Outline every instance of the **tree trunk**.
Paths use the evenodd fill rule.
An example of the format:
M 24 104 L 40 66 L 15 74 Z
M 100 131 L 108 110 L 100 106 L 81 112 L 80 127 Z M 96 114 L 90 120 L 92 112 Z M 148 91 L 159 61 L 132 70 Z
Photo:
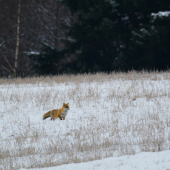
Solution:
M 18 62 L 19 47 L 19 42 L 20 38 L 19 40 L 20 26 L 20 18 L 21 4 L 21 0 L 19 0 L 18 5 L 18 9 L 17 24 L 17 34 L 16 49 L 15 57 L 14 70 L 14 76 L 17 76 Z

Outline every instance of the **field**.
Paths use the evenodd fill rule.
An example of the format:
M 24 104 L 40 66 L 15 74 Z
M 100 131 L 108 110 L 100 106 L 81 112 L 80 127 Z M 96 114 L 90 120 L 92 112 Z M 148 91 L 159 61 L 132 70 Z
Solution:
M 0 160 L 0 170 L 5 170 L 25 168 L 34 168 L 49 167 L 66 164 L 84 162 L 112 157 L 116 157 L 126 155 L 132 155 L 142 152 L 154 152 L 166 150 L 170 150 L 170 72 L 139 72 L 141 73 L 132 72 L 128 73 L 120 73 L 104 74 L 104 73 L 81 75 L 66 75 L 51 77 L 40 77 L 20 79 L 0 79 Z M 58 119 L 54 121 L 50 121 L 50 119 L 42 120 L 43 114 L 50 110 L 61 107 L 64 102 L 69 102 L 70 106 L 69 112 L 65 120 Z

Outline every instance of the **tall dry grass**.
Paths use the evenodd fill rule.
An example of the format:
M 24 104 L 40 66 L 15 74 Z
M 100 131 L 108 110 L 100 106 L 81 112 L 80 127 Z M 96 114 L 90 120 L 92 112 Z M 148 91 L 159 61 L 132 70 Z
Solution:
M 51 77 L 43 77 L 8 79 L 0 79 L 0 131 L 1 129 L 0 138 L 0 170 L 25 168 L 46 167 L 76 162 L 76 163 L 100 159 L 112 156 L 119 156 L 129 154 L 134 154 L 143 151 L 155 152 L 170 149 L 170 72 L 142 72 L 138 73 L 133 71 L 128 73 L 117 73 L 107 74 L 103 73 L 79 75 L 66 75 Z M 69 102 L 71 109 L 65 121 L 58 120 L 54 121 L 47 120 L 42 122 L 42 116 L 45 112 L 54 108 L 60 107 L 63 102 Z

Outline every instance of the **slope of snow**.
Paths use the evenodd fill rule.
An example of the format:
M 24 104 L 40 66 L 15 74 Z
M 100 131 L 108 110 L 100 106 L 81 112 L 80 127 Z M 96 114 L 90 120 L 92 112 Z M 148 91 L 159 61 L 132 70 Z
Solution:
M 74 164 L 76 163 L 70 164 L 68 164 L 54 167 L 44 168 L 40 168 L 30 169 L 33 170 L 170 170 L 170 151 L 163 151 L 161 152 L 145 152 L 139 153 L 135 155 L 130 155 L 118 157 L 112 157 L 101 160 L 98 160 L 89 162 Z M 20 169 L 23 170 L 27 170 L 25 169 Z

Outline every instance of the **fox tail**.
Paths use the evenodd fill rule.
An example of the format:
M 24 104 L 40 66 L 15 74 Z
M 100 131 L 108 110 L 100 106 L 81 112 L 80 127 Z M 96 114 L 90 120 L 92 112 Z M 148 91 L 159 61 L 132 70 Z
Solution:
M 43 120 L 51 116 L 50 113 L 50 111 L 46 113 L 43 115 Z

